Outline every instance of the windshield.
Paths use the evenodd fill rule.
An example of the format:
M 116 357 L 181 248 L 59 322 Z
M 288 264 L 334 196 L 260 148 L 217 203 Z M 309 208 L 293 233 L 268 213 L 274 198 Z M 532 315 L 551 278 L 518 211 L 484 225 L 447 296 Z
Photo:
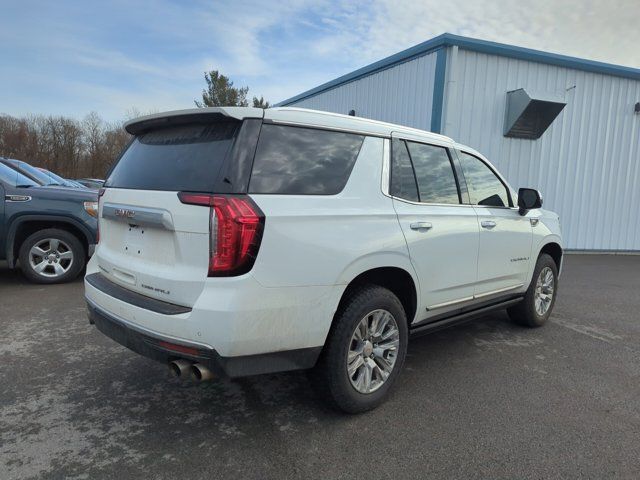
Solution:
M 23 161 L 10 159 L 8 162 L 15 166 L 15 167 L 23 172 L 23 173 L 42 185 L 61 185 L 61 183 L 55 180 L 51 177 L 37 168 Z
M 2 163 L 0 163 L 0 181 L 10 186 L 15 187 L 27 187 L 38 186 L 39 184 L 29 178 L 18 171 L 13 169 Z
M 65 179 L 54 173 L 50 171 L 44 169 L 40 169 L 41 172 L 50 177 L 51 181 L 58 184 L 70 187 L 79 188 L 85 188 L 76 182 L 69 180 Z

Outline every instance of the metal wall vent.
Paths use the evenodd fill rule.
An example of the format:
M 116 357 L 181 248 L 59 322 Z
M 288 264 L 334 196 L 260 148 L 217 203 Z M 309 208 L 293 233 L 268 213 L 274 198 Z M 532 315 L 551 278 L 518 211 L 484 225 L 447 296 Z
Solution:
M 567 104 L 562 101 L 538 98 L 534 98 L 521 88 L 513 91 L 507 92 L 507 104 L 504 128 L 504 136 L 513 138 L 538 139 L 543 134 Z

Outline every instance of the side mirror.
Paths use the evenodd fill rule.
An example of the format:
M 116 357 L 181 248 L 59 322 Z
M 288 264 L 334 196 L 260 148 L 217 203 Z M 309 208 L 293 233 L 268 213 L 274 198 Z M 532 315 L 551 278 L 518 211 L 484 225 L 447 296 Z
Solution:
M 524 215 L 529 210 L 543 207 L 542 206 L 542 199 L 540 194 L 537 190 L 529 188 L 520 188 L 518 192 L 518 203 L 519 211 L 520 215 Z

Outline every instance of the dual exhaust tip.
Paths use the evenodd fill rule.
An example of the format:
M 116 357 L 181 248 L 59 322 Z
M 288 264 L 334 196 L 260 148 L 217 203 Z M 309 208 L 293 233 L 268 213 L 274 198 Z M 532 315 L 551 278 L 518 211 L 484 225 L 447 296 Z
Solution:
M 188 377 L 197 382 L 201 382 L 211 380 L 215 378 L 214 374 L 204 365 L 199 363 L 195 363 L 185 360 L 180 359 L 169 362 L 169 366 L 170 374 L 174 377 L 179 377 L 184 378 Z

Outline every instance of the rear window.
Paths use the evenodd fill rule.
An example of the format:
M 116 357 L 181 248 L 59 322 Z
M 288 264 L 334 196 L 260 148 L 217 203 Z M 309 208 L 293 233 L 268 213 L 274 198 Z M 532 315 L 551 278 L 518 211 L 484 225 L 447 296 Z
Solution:
M 364 140 L 364 136 L 347 133 L 306 128 L 266 124 L 262 127 L 255 156 L 249 189 L 250 193 L 263 194 L 301 194 L 330 195 L 339 193 L 345 186 Z
M 105 182 L 105 187 L 148 190 L 210 192 L 217 180 L 223 163 L 239 127 L 240 122 L 222 122 L 211 124 L 197 124 L 177 126 L 148 132 L 137 136 L 122 156 Z

